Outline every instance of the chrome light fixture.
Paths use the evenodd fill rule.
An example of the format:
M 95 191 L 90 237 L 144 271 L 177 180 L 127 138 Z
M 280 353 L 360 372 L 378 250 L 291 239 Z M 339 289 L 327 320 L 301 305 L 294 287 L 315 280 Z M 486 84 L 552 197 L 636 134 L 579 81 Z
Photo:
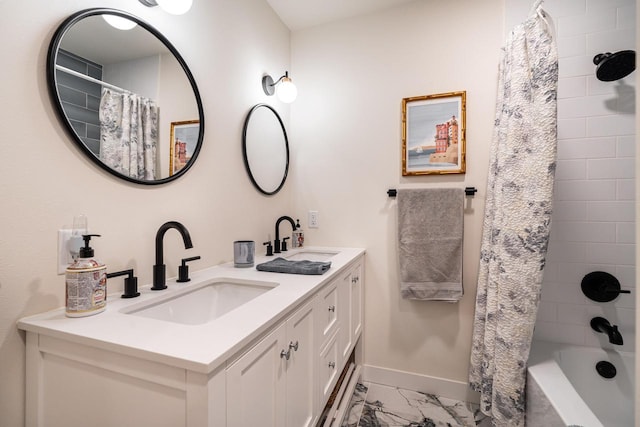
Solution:
M 193 0 L 139 0 L 142 4 L 148 7 L 153 7 L 158 6 L 166 12 L 170 14 L 176 15 L 180 15 L 184 14 L 189 11 L 192 6 Z
M 288 71 L 287 70 L 283 76 L 281 76 L 275 83 L 270 75 L 263 76 L 262 81 L 262 86 L 266 95 L 271 96 L 275 93 L 282 102 L 287 103 L 293 102 L 297 96 L 297 89 L 288 75 Z

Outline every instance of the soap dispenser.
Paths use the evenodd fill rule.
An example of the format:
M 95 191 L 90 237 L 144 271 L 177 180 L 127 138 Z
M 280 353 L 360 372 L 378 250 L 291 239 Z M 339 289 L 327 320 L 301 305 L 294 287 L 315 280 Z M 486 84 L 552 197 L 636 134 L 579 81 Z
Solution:
M 293 232 L 293 238 L 292 247 L 295 248 L 302 248 L 304 245 L 304 232 L 302 229 L 300 225 L 299 219 L 297 219 L 296 222 L 296 227 L 294 231 Z
M 101 236 L 96 234 L 86 234 L 82 236 L 84 243 L 84 247 L 80 248 L 79 255 L 77 259 L 66 269 L 65 279 L 66 283 L 66 309 L 65 314 L 69 317 L 82 317 L 100 313 L 106 309 L 106 286 L 107 280 L 106 269 L 106 265 L 102 263 L 94 258 L 94 251 L 89 245 L 91 238 Z

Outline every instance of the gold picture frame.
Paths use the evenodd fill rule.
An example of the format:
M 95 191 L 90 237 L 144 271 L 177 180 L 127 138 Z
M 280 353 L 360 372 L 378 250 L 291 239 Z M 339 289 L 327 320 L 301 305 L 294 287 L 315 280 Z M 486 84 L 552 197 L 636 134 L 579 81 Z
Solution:
M 460 91 L 439 94 L 402 98 L 402 176 L 410 176 L 437 174 L 463 174 L 466 170 L 466 91 Z
M 181 121 L 171 122 L 170 135 L 170 148 L 169 175 L 172 176 L 183 168 L 190 160 L 196 148 L 200 130 L 200 120 L 189 120 L 187 121 Z

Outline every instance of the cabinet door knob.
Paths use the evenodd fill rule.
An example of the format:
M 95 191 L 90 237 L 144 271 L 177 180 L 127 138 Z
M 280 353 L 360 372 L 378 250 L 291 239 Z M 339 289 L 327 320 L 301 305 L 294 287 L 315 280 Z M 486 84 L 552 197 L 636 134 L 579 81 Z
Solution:
M 336 365 L 335 366 L 335 362 L 329 362 L 328 365 L 329 368 L 334 369 Z
M 331 312 L 335 312 L 335 307 L 336 306 L 332 305 L 328 307 L 328 311 Z
M 289 349 L 294 349 L 292 350 L 297 351 L 299 346 L 298 340 L 297 342 L 296 340 L 294 344 L 294 342 L 290 342 L 289 347 Z
M 288 360 L 290 359 L 290 354 L 291 354 L 290 350 L 284 351 L 286 350 L 282 350 L 280 354 L 280 357 L 285 359 Z

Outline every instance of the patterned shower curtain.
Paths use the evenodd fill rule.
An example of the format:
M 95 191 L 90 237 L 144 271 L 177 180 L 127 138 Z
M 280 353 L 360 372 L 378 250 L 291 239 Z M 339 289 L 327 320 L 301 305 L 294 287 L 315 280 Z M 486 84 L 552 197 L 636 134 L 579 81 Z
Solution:
M 158 108 L 154 101 L 132 93 L 126 92 L 120 93 L 103 87 L 99 113 L 101 135 L 100 158 L 107 165 L 118 172 L 136 179 L 147 180 L 156 180 L 156 154 L 158 139 Z
M 529 354 L 539 301 L 550 228 L 557 139 L 557 94 L 558 64 L 556 46 L 539 0 L 533 7 L 529 18 L 514 29 L 507 39 L 500 65 L 494 134 L 492 144 L 483 229 L 469 380 L 471 388 L 481 393 L 481 411 L 492 418 L 493 426 L 524 427 L 526 365 Z

